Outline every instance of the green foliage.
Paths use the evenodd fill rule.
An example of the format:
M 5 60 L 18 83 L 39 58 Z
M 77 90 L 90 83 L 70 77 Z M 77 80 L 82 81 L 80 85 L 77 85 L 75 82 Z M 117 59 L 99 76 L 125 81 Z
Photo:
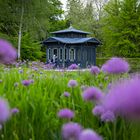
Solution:
M 97 21 L 95 19 L 94 7 L 93 7 L 92 3 L 87 3 L 85 7 L 84 6 L 80 0 L 68 0 L 68 6 L 67 4 L 68 10 L 68 14 L 67 12 L 66 18 L 74 27 L 87 31 L 91 32 L 93 35 L 94 36 L 96 35 L 97 37 L 97 27 L 96 29 Z
M 23 35 L 22 39 L 21 50 L 21 58 L 23 59 L 27 59 L 31 61 L 39 59 L 37 60 L 39 60 L 43 54 L 43 52 L 41 52 L 41 46 L 40 42 L 34 42 L 34 41 L 31 36 L 27 33 L 28 34 Z
M 4 2 L 1 0 L 0 1 L 0 37 L 8 40 L 12 42 L 17 49 L 18 39 L 18 37 L 20 24 L 22 24 L 22 28 L 21 31 L 22 35 L 21 42 L 21 49 L 22 47 L 21 54 L 22 58 L 20 59 L 30 59 L 32 60 L 39 59 L 42 53 L 45 53 L 46 51 L 41 52 L 40 47 L 38 47 L 41 41 L 49 36 L 51 31 L 53 31 L 61 28 L 61 29 L 65 27 L 65 21 L 61 19 L 63 18 L 61 16 L 63 12 L 61 5 L 61 2 L 58 0 L 51 0 L 53 1 L 45 0 L 27 0 L 29 1 L 23 0 L 17 0 L 19 1 L 11 0 L 5 0 Z M 22 8 L 23 10 L 23 19 L 21 22 Z M 39 51 L 37 52 L 32 52 L 34 51 Z M 29 41 L 28 39 L 29 36 Z
M 122 0 L 124 1 L 118 0 L 110 0 L 106 6 L 105 9 L 105 16 L 102 20 L 102 22 L 104 25 L 102 29 L 103 31 L 103 35 L 105 46 L 105 51 L 107 56 L 111 56 L 116 55 L 114 56 L 133 57 L 139 57 L 140 55 L 140 48 L 139 44 L 140 40 L 139 36 L 140 34 L 140 27 L 139 20 L 140 22 L 139 9 L 139 5 L 138 0 Z

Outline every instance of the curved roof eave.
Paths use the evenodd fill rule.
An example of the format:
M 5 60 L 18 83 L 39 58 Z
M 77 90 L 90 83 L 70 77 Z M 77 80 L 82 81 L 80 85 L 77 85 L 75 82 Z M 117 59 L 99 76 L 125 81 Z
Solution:
M 96 40 L 98 39 L 92 38 L 73 38 L 75 39 L 69 38 L 64 38 L 54 37 L 50 37 L 52 38 L 48 38 L 48 39 L 44 41 L 44 44 L 48 43 L 57 42 L 55 41 L 67 44 L 77 44 L 84 43 L 88 42 L 97 44 L 98 45 L 102 44 L 99 42 L 101 41 Z

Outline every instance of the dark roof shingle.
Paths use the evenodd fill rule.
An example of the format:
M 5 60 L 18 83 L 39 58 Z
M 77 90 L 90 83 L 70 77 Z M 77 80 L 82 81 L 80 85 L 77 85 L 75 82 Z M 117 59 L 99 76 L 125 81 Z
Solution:
M 68 29 L 56 31 L 51 33 L 53 33 L 53 34 L 66 33 L 72 32 L 76 33 L 89 34 L 91 33 L 83 31 L 82 30 L 78 30 L 74 28 L 73 28 L 71 25 Z
M 46 40 L 42 42 L 44 43 L 42 44 L 45 44 L 53 42 L 59 42 L 67 44 L 78 44 L 88 42 L 94 43 L 99 45 L 100 43 L 101 45 L 100 41 L 94 38 L 88 37 L 90 38 L 65 38 L 55 37 L 51 37 Z

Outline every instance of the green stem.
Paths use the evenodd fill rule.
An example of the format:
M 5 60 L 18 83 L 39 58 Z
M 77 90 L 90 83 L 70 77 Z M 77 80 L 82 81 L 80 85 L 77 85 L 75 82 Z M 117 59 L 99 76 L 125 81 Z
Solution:
M 116 140 L 116 121 L 114 121 L 113 134 L 114 134 L 113 137 L 114 137 L 113 140 Z

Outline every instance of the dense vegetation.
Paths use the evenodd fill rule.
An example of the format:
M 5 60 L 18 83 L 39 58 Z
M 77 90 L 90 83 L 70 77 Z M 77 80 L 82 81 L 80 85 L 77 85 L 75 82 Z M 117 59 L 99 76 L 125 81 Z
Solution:
M 90 86 L 95 86 L 101 89 L 105 94 L 109 91 L 108 84 L 111 82 L 121 77 L 125 77 L 128 75 L 111 76 L 101 73 L 98 75 L 93 75 L 88 71 L 79 73 L 79 71 L 73 72 L 68 72 L 64 71 L 60 72 L 52 71 L 47 71 L 41 68 L 36 69 L 23 67 L 15 68 L 5 68 L 1 67 L 0 72 L 0 95 L 8 100 L 11 108 L 16 107 L 19 109 L 19 113 L 18 113 L 11 117 L 11 119 L 6 122 L 1 131 L 0 139 L 7 140 L 22 140 L 20 139 L 29 140 L 29 139 L 36 140 L 56 140 L 61 139 L 61 130 L 62 124 L 67 122 L 66 120 L 62 120 L 57 117 L 57 113 L 60 109 L 65 108 L 69 108 L 75 111 L 75 118 L 71 120 L 79 123 L 85 128 L 91 128 L 103 136 L 104 140 L 113 140 L 114 134 L 114 124 L 111 122 L 105 123 L 101 122 L 99 118 L 93 115 L 91 111 L 94 105 L 92 103 L 83 101 L 81 95 L 83 87 Z M 126 120 L 118 118 L 117 123 L 116 132 L 116 139 L 127 140 L 134 140 L 135 130 L 131 123 Z M 71 79 L 77 80 L 78 86 L 73 89 L 67 86 L 67 82 Z M 22 81 L 29 79 L 33 81 L 30 85 L 24 85 Z M 70 97 L 66 97 L 62 94 L 66 91 L 70 93 Z
M 65 13 L 62 8 L 62 3 L 58 0 L 40 0 L 42 1 L 34 0 L 30 0 L 26 1 L 22 0 L 17 1 L 13 0 L 5 0 L 4 2 L 0 0 L 0 37 L 11 41 L 16 48 L 18 46 L 18 42 L 19 34 L 21 34 L 21 59 L 27 59 L 34 60 L 42 58 L 43 61 L 45 57 L 44 51 L 45 52 L 44 48 L 41 47 L 40 42 L 44 39 L 50 36 L 50 32 L 61 29 L 67 28 L 71 24 L 76 28 L 85 30 L 93 33 L 92 36 L 96 37 L 102 41 L 103 45 L 98 50 L 98 56 L 108 57 L 112 56 L 135 57 L 139 57 L 140 55 L 140 19 L 140 4 L 139 0 L 94 0 L 90 2 L 85 0 L 83 4 L 80 0 L 67 0 L 67 9 Z

